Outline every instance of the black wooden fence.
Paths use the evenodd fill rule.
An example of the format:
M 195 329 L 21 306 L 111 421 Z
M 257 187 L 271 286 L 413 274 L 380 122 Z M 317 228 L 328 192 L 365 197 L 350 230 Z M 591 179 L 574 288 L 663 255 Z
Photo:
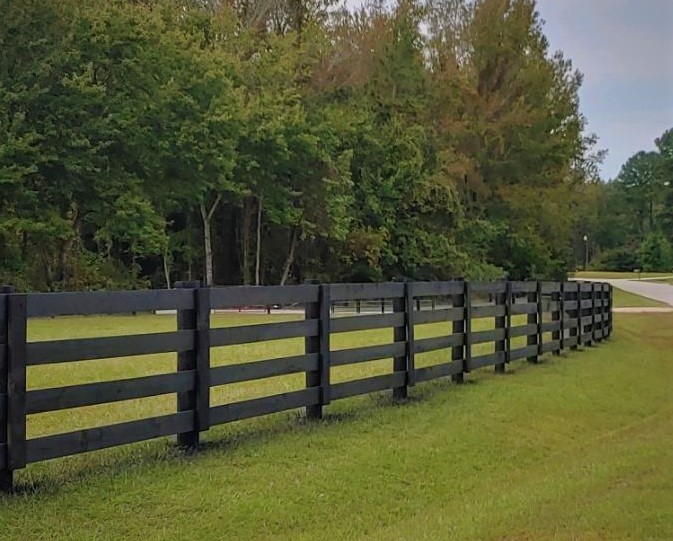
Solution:
M 217 424 L 303 407 L 310 418 L 321 418 L 324 407 L 334 400 L 389 389 L 400 400 L 414 384 L 449 375 L 457 382 L 474 369 L 490 366 L 503 373 L 508 362 L 523 358 L 535 363 L 542 354 L 599 342 L 610 335 L 612 328 L 612 287 L 603 283 L 481 282 L 428 282 L 203 288 L 196 282 L 180 283 L 174 290 L 16 294 L 7 288 L 0 290 L 0 482 L 4 491 L 12 488 L 13 472 L 31 463 L 176 434 L 179 445 L 197 446 L 200 433 Z M 27 342 L 27 319 L 48 316 L 128 313 L 159 310 L 177 310 L 177 331 L 126 336 Z M 151 354 L 177 352 L 177 372 L 47 389 L 31 390 L 27 382 L 28 366 Z M 167 394 L 177 395 L 176 411 L 172 414 L 65 433 L 26 439 L 26 422 L 29 415 Z M 211 387 L 295 373 L 306 373 L 305 389 L 212 407 L 209 399 Z M 306 353 L 296 356 L 210 367 L 211 347 L 304 337 Z M 210 327 L 212 310 L 251 306 L 290 305 L 304 309 L 305 319 L 226 328 Z M 393 343 L 340 350 L 330 348 L 330 337 L 336 333 L 385 328 L 393 329 Z M 330 367 L 393 358 L 391 373 L 340 383 L 330 382 Z M 341 302 L 383 300 L 383 311 L 336 317 L 331 308 Z M 416 325 L 452 321 L 452 334 L 416 340 Z M 414 365 L 417 354 L 446 349 L 446 362 L 418 368 Z M 471 330 L 474 319 L 494 317 L 495 325 L 491 330 Z M 476 355 L 473 346 L 486 343 L 494 344 L 493 353 Z M 526 337 L 524 346 L 512 347 L 516 337 Z M 392 309 L 386 312 L 386 299 Z

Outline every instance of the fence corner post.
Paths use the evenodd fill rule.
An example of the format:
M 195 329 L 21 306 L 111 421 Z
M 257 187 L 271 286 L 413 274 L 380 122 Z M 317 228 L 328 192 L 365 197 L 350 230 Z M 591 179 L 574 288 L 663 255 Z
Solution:
M 305 337 L 305 354 L 318 354 L 318 370 L 306 371 L 306 388 L 319 388 L 318 403 L 306 407 L 306 418 L 318 420 L 323 418 L 323 407 L 331 402 L 330 365 L 331 355 L 330 351 L 331 313 L 331 286 L 327 284 L 321 284 L 318 289 L 317 301 L 305 303 L 305 320 L 318 320 L 318 333 L 314 336 Z
M 193 429 L 188 432 L 177 434 L 177 445 L 186 449 L 192 449 L 198 446 L 200 438 L 200 432 L 209 429 L 209 414 L 210 406 L 209 402 L 210 386 L 210 288 L 202 287 L 199 281 L 175 282 L 175 288 L 193 290 L 193 308 L 187 309 L 179 309 L 177 313 L 177 330 L 192 332 L 194 336 L 194 348 L 177 354 L 177 371 L 195 371 L 195 390 L 178 393 L 177 398 L 177 412 L 193 411 Z
M 393 313 L 402 314 L 403 324 L 393 327 L 393 339 L 396 344 L 401 342 L 405 344 L 405 354 L 393 358 L 393 372 L 405 372 L 407 375 L 405 383 L 406 384 L 393 388 L 393 399 L 398 401 L 405 400 L 408 395 L 408 387 L 409 377 L 408 368 L 409 364 L 408 361 L 412 346 L 408 334 L 410 318 L 410 314 L 413 310 L 413 299 L 410 299 L 407 282 L 404 283 L 404 291 L 401 296 L 393 298 Z

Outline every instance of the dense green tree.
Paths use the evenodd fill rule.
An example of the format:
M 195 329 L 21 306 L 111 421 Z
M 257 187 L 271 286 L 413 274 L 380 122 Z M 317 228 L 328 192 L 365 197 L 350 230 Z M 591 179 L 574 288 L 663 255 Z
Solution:
M 71 258 L 92 242 L 100 244 L 102 253 L 110 256 L 116 242 L 119 257 L 148 256 L 160 250 L 163 229 L 146 194 L 143 175 L 143 152 L 149 136 L 135 122 L 137 108 L 144 106 L 148 95 L 137 85 L 139 77 L 145 79 L 142 52 L 151 40 L 157 40 L 156 28 L 147 28 L 138 17 L 134 29 L 124 11 L 107 8 L 99 3 L 80 7 L 75 1 L 52 4 L 31 1 L 23 3 L 10 2 L 3 21 L 4 51 L 2 83 L 0 87 L 3 114 L 2 157 L 3 183 L 11 185 L 2 215 L 13 219 L 5 234 L 22 239 L 25 262 L 30 265 L 36 258 L 43 271 L 39 284 L 48 289 L 68 287 L 73 267 Z M 133 57 L 136 62 L 123 62 L 120 54 Z M 134 263 L 126 260 L 133 275 Z
M 656 211 L 663 193 L 663 180 L 661 175 L 660 156 L 657 152 L 647 152 L 641 151 L 630 158 L 622 167 L 616 182 L 624 192 L 625 200 L 631 212 L 635 213 L 640 235 L 642 236 L 656 228 Z
M 639 261 L 643 271 L 650 272 L 669 272 L 673 267 L 673 250 L 670 243 L 661 232 L 652 232 L 647 235 L 639 249 Z
M 641 263 L 633 260 L 640 247 L 650 253 L 653 245 L 659 246 L 651 239 L 660 240 L 662 236 L 670 244 L 673 240 L 673 130 L 669 130 L 656 140 L 656 151 L 638 151 L 626 161 L 616 179 L 607 183 L 593 183 L 585 185 L 578 200 L 578 227 L 576 236 L 579 240 L 583 234 L 588 234 L 591 241 L 594 268 L 603 267 L 607 270 L 622 270 L 626 267 L 637 268 Z M 578 242 L 578 249 L 584 248 Z
M 665 132 L 661 137 L 656 140 L 656 144 L 660 157 L 659 162 L 659 172 L 661 180 L 661 188 L 663 193 L 661 197 L 662 202 L 661 209 L 659 213 L 659 226 L 669 240 L 673 243 L 673 128 Z
M 4 0 L 0 28 L 0 279 L 27 289 L 53 289 L 164 286 L 179 278 L 201 278 L 207 283 L 289 283 L 316 277 L 323 280 L 444 279 L 455 277 L 560 277 L 573 268 L 573 248 L 588 231 L 598 250 L 641 241 L 645 230 L 633 227 L 628 215 L 651 193 L 647 231 L 660 229 L 671 238 L 673 222 L 665 203 L 673 194 L 665 180 L 672 169 L 670 134 L 661 137 L 651 191 L 639 188 L 637 168 L 627 167 L 619 180 L 607 186 L 596 181 L 594 139 L 585 133 L 577 95 L 582 78 L 560 53 L 551 54 L 533 0 L 401 0 L 391 7 L 377 0 L 351 12 L 329 0 L 144 0 L 140 1 L 66 0 L 55 2 Z

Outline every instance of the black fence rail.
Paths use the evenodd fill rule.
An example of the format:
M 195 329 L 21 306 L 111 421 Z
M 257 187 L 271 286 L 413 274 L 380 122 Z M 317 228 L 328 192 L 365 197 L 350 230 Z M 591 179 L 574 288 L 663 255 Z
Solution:
M 542 354 L 600 342 L 612 332 L 612 292 L 610 284 L 578 282 L 476 282 L 454 281 L 393 283 L 204 288 L 197 282 L 180 282 L 174 290 L 24 294 L 13 293 L 9 288 L 0 289 L 0 483 L 4 490 L 12 490 L 14 471 L 24 468 L 26 464 L 176 434 L 179 445 L 193 447 L 199 444 L 199 434 L 214 425 L 304 407 L 309 418 L 320 418 L 332 400 L 391 389 L 395 399 L 403 399 L 416 383 L 448 376 L 459 382 L 473 370 L 491 366 L 503 373 L 507 364 L 520 358 L 536 363 Z M 27 323 L 30 318 L 61 316 L 144 312 L 175 309 L 178 329 L 172 332 L 28 342 Z M 32 366 L 163 353 L 176 352 L 176 372 L 127 379 L 30 390 L 26 369 Z M 37 414 L 168 394 L 177 395 L 175 413 L 105 426 L 27 439 L 27 417 Z M 299 337 L 305 341 L 304 354 L 221 366 L 211 366 L 211 348 Z M 219 405 L 210 405 L 210 391 L 214 387 L 297 373 L 305 373 L 305 389 Z M 304 319 L 224 328 L 211 327 L 212 311 L 243 306 L 290 306 L 303 311 Z M 385 328 L 392 329 L 392 343 L 334 350 L 329 341 L 334 334 Z M 392 370 L 386 374 L 332 384 L 332 367 L 392 358 Z M 414 336 L 419 325 L 450 321 L 452 334 L 420 339 Z M 416 355 L 445 349 L 446 362 L 416 368 Z M 491 319 L 492 329 L 472 330 L 478 319 Z M 493 353 L 477 354 L 474 346 L 492 343 Z

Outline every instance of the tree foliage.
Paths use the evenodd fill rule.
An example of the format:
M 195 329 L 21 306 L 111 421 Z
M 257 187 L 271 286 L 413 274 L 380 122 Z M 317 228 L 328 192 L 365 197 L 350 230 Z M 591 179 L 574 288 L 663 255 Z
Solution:
M 612 192 L 596 188 L 594 138 L 586 135 L 578 101 L 581 77 L 561 54 L 550 50 L 533 0 L 399 0 L 392 8 L 376 1 L 350 12 L 330 0 L 63 0 L 56 2 L 5 0 L 0 27 L 0 280 L 25 288 L 47 290 L 165 285 L 177 279 L 201 278 L 207 282 L 263 284 L 322 280 L 445 279 L 453 277 L 561 277 L 574 266 L 574 241 L 596 211 L 583 208 L 589 192 L 597 206 L 606 205 Z M 663 186 L 648 177 L 673 168 L 671 133 L 659 140 L 668 161 L 649 170 L 639 158 L 623 172 L 620 189 L 634 195 L 624 199 L 624 212 Z M 631 234 L 654 230 L 656 219 L 673 228 L 673 220 L 653 202 Z
M 673 267 L 673 250 L 670 243 L 661 232 L 651 232 L 644 240 L 639 250 L 639 261 L 643 271 L 650 272 L 670 272 Z
M 591 237 L 594 256 L 593 267 L 605 270 L 631 270 L 635 268 L 671 270 L 667 254 L 669 245 L 673 242 L 673 130 L 669 130 L 655 141 L 656 151 L 638 151 L 626 161 L 615 179 L 607 183 L 594 183 L 586 194 L 582 212 L 582 231 Z

